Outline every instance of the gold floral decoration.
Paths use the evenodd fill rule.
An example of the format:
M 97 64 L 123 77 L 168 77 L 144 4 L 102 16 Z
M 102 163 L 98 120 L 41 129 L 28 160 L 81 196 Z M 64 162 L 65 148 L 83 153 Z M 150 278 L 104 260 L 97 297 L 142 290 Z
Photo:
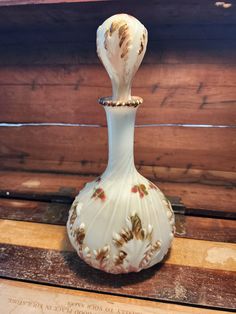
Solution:
M 74 234 L 76 242 L 81 246 L 83 245 L 83 243 L 85 236 L 85 225 L 82 223 L 79 227 L 75 229 Z
M 159 240 L 152 244 L 152 231 L 153 229 L 150 224 L 147 229 L 143 228 L 142 225 L 141 220 L 137 213 L 133 213 L 132 215 L 127 218 L 127 228 L 122 229 L 120 233 L 115 233 L 113 236 L 113 241 L 115 245 L 119 248 L 118 254 L 114 258 L 114 262 L 116 267 L 121 267 L 125 261 L 129 257 L 127 252 L 131 250 L 139 247 L 138 251 L 143 250 L 143 257 L 139 264 L 146 265 L 150 262 L 151 258 L 155 252 L 158 252 L 161 246 L 161 242 Z
M 112 36 L 114 32 L 118 30 L 119 41 L 119 45 L 120 49 L 123 45 L 123 50 L 120 56 L 122 58 L 126 59 L 126 58 L 131 46 L 131 39 L 128 25 L 126 21 L 124 20 L 113 21 L 109 29 L 106 30 L 104 37 L 105 37 L 104 42 L 104 47 L 107 51 L 108 47 L 108 38 Z

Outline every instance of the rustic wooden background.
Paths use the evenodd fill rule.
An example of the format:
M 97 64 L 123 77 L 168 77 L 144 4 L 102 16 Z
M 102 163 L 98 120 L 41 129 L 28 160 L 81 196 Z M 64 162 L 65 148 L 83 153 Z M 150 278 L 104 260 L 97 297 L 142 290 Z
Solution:
M 235 306 L 235 247 L 236 237 L 235 218 L 236 199 L 235 195 L 236 117 L 236 4 L 228 8 L 218 7 L 211 0 L 105 1 L 27 1 L 0 1 L 0 219 L 0 239 L 2 251 L 0 269 L 0 275 L 5 278 L 126 296 L 232 310 Z M 144 98 L 144 103 L 138 110 L 135 133 L 135 157 L 137 168 L 146 176 L 157 183 L 170 199 L 176 212 L 177 233 L 171 254 L 164 265 L 160 265 L 140 274 L 132 274 L 126 277 L 118 276 L 115 283 L 110 275 L 104 275 L 79 261 L 69 245 L 64 227 L 70 203 L 85 183 L 104 170 L 107 160 L 107 130 L 104 110 L 97 102 L 98 97 L 111 95 L 110 81 L 96 54 L 96 29 L 109 15 L 125 12 L 135 16 L 143 22 L 149 31 L 149 41 L 147 54 L 134 82 L 133 93 Z M 221 252 L 227 252 L 229 258 L 224 260 Z M 175 312 L 188 313 L 175 307 Z
M 7 169 L 51 171 L 90 174 L 100 173 L 104 169 L 107 159 L 107 133 L 104 110 L 96 103 L 99 97 L 111 94 L 110 81 L 96 55 L 95 39 L 97 26 L 107 17 L 118 12 L 127 12 L 139 18 L 149 29 L 149 40 L 148 51 L 143 64 L 134 81 L 133 93 L 144 98 L 144 103 L 138 111 L 135 145 L 136 164 L 151 177 L 161 180 L 221 184 L 233 185 L 235 166 L 236 84 L 236 12 L 235 5 L 228 9 L 217 7 L 210 1 L 189 2 L 185 1 L 112 1 L 93 3 L 81 3 L 54 5 L 2 7 L 0 11 L 0 93 L 1 109 L 0 118 L 2 123 L 11 123 L 11 127 L 2 126 L 0 135 L 2 168 Z M 24 123 L 19 126 L 12 123 Z

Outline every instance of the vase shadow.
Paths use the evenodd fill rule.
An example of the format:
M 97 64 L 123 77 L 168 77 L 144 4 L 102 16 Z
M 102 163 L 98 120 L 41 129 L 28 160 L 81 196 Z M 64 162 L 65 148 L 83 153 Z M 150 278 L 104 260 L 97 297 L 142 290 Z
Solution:
M 76 252 L 64 252 L 62 253 L 64 260 L 64 262 L 72 275 L 73 276 L 75 285 L 81 288 L 85 285 L 90 289 L 90 287 L 96 288 L 103 287 L 102 290 L 106 287 L 113 288 L 113 289 L 120 288 L 123 286 L 132 286 L 138 285 L 150 279 L 163 267 L 163 263 L 156 264 L 150 268 L 142 270 L 136 273 L 134 272 L 126 274 L 113 274 L 107 273 L 97 269 L 94 269 L 79 258 Z

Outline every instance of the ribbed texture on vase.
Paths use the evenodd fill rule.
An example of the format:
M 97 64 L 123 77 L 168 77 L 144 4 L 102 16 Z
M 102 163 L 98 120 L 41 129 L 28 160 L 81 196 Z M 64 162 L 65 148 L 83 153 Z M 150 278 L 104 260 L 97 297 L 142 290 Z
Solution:
M 165 197 L 163 193 L 151 182 L 143 177 L 135 170 L 129 167 L 128 162 L 121 167 L 127 168 L 124 174 L 124 169 L 120 169 L 122 176 L 113 172 L 106 173 L 92 182 L 87 184 L 84 189 L 80 191 L 71 208 L 67 225 L 69 236 L 72 244 L 82 259 L 93 267 L 112 273 L 118 273 L 137 272 L 142 269 L 150 267 L 163 259 L 170 247 L 174 231 L 174 215 L 170 203 Z
M 87 184 L 80 192 L 73 203 L 70 212 L 67 227 L 70 240 L 80 257 L 91 266 L 113 274 L 132 272 L 136 272 L 160 262 L 166 254 L 171 244 L 174 232 L 174 215 L 170 203 L 158 187 L 138 173 L 134 164 L 133 148 L 136 108 L 129 106 L 119 107 L 115 101 L 115 108 L 105 106 L 108 125 L 109 149 L 108 165 L 104 173 L 95 180 Z M 137 103 L 142 100 L 137 97 Z

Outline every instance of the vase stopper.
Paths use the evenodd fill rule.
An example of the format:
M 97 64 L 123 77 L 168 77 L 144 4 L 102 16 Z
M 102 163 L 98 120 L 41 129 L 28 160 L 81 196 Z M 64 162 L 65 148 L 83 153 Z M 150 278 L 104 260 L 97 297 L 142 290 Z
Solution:
M 142 23 L 132 16 L 125 14 L 118 14 L 110 17 L 97 29 L 97 53 L 105 68 L 112 82 L 112 100 L 125 102 L 131 100 L 131 86 L 133 78 L 139 67 L 145 54 L 148 36 L 148 32 Z

